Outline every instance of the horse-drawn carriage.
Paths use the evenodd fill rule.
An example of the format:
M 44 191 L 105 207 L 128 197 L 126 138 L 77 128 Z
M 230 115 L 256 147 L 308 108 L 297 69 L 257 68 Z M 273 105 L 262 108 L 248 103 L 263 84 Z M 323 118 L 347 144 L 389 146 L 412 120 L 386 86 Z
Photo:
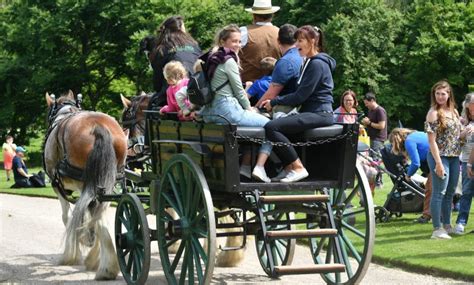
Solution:
M 148 165 L 140 172 L 125 168 L 125 179 L 120 190 L 114 192 L 94 180 L 96 190 L 82 193 L 73 212 L 72 224 L 80 228 L 83 236 L 76 237 L 77 229 L 72 227 L 63 203 L 63 220 L 68 226 L 64 264 L 75 264 L 80 258 L 79 241 L 93 247 L 85 261 L 87 268 L 98 269 L 97 279 L 114 279 L 117 273 L 117 263 L 110 265 L 110 242 L 101 223 L 84 223 L 86 217 L 95 222 L 101 218 L 94 215 L 102 210 L 99 202 L 118 201 L 115 223 L 115 244 L 119 267 L 128 284 L 145 284 L 150 268 L 150 242 L 157 240 L 161 263 L 169 284 L 210 284 L 216 260 L 216 238 L 221 237 L 241 237 L 241 244 L 219 248 L 225 252 L 245 248 L 248 235 L 254 237 L 258 258 L 265 273 L 274 278 L 288 274 L 320 274 L 328 284 L 353 284 L 361 281 L 370 263 L 375 234 L 375 223 L 372 199 L 365 174 L 356 161 L 358 133 L 358 124 L 337 125 L 309 130 L 293 138 L 301 159 L 310 174 L 308 178 L 297 183 L 263 182 L 241 179 L 239 175 L 240 148 L 244 146 L 254 152 L 265 139 L 263 128 L 248 128 L 227 124 L 221 125 L 198 122 L 183 122 L 162 118 L 155 112 L 146 110 L 149 97 L 141 95 L 130 101 L 123 99 L 128 108 L 124 111 L 123 124 L 130 132 L 130 142 L 140 142 L 137 138 L 144 134 L 147 138 L 146 152 L 149 156 Z M 67 194 L 83 176 L 76 174 L 75 183 L 67 184 L 71 177 L 71 157 L 65 140 L 55 135 L 69 132 L 60 128 L 67 123 L 58 119 L 81 116 L 71 115 L 58 103 L 48 102 L 58 113 L 51 117 L 52 127 L 45 144 L 46 168 L 51 176 L 56 177 L 54 188 L 67 201 Z M 297 239 L 306 239 L 312 259 L 311 264 L 292 266 Z M 115 147 L 114 169 L 121 169 L 123 160 Z M 267 173 L 275 173 L 279 166 L 277 161 L 267 163 Z M 147 215 L 156 215 L 156 225 L 148 225 Z M 93 128 L 83 135 L 100 137 Z M 105 161 L 114 154 L 110 146 L 107 156 L 100 157 Z M 123 138 L 119 136 L 111 139 L 122 143 Z M 98 232 L 107 236 L 92 239 Z M 79 134 L 70 141 L 79 141 Z M 98 250 L 100 245 L 100 263 Z
M 310 175 L 306 180 L 295 183 L 267 183 L 241 179 L 239 175 L 239 149 L 244 145 L 254 150 L 265 140 L 264 128 L 239 127 L 231 124 L 220 125 L 197 122 L 184 122 L 160 117 L 157 112 L 141 110 L 139 106 L 146 98 L 142 96 L 126 102 L 129 107 L 125 112 L 124 125 L 131 128 L 146 128 L 152 170 L 139 175 L 128 171 L 128 179 L 149 184 L 150 196 L 145 198 L 130 192 L 124 195 L 117 206 L 115 228 L 117 252 L 123 275 L 129 284 L 140 284 L 146 282 L 150 261 L 150 241 L 157 239 L 161 263 L 169 284 L 210 284 L 215 263 L 217 237 L 244 236 L 242 244 L 225 250 L 238 250 L 245 246 L 246 236 L 254 236 L 258 257 L 263 270 L 272 278 L 288 274 L 318 273 L 329 284 L 351 284 L 360 282 L 370 263 L 375 234 L 373 205 L 368 183 L 361 167 L 356 163 L 358 124 L 337 125 L 309 130 L 294 139 L 300 156 Z M 295 250 L 296 239 L 306 239 L 313 259 L 312 264 L 291 266 Z M 156 215 L 156 228 L 149 231 L 146 214 Z M 268 173 L 275 172 L 276 163 L 269 163 Z M 228 222 L 219 222 L 219 217 L 229 216 Z M 176 251 L 168 250 L 175 245 Z

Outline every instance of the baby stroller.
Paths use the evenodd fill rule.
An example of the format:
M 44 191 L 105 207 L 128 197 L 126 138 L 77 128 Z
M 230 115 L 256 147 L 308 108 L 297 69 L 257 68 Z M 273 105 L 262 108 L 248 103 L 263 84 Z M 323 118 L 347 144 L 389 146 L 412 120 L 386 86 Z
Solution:
M 375 162 L 372 165 L 389 176 L 392 180 L 393 186 L 383 206 L 379 206 L 375 208 L 376 221 L 385 222 L 389 221 L 391 217 L 401 217 L 405 213 L 418 213 L 423 211 L 423 203 L 425 195 L 424 183 L 426 182 L 426 178 L 420 175 L 413 175 L 410 182 L 405 179 L 407 166 L 404 162 L 404 157 L 396 155 L 391 152 L 391 145 L 386 145 L 379 154 L 371 149 L 368 150 L 374 155 L 380 157 L 384 166 Z M 369 156 L 360 153 L 358 154 L 368 161 L 373 161 Z

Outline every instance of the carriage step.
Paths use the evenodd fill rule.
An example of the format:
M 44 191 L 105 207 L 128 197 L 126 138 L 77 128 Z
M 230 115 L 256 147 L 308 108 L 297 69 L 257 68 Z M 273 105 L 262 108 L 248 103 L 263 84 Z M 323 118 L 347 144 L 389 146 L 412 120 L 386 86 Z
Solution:
M 275 271 L 277 275 L 301 274 L 322 273 L 345 272 L 345 264 L 322 264 L 320 265 L 298 266 L 275 266 Z
M 260 201 L 265 204 L 285 203 L 306 202 L 328 202 L 329 200 L 329 195 L 273 195 L 271 196 L 260 196 Z
M 287 238 L 292 238 L 296 239 L 296 238 L 319 237 L 332 237 L 337 235 L 337 229 L 326 228 L 328 229 L 324 229 L 302 230 L 287 230 L 271 231 L 267 231 L 267 237 L 272 239 Z

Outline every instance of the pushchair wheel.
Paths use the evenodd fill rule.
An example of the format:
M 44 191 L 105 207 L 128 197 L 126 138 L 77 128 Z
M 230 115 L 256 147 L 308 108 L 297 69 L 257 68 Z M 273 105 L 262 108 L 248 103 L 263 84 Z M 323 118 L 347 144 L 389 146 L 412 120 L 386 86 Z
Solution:
M 379 206 L 376 206 L 374 210 L 375 210 L 375 214 L 376 220 L 382 223 L 387 222 L 390 220 L 389 214 L 390 214 L 388 210 L 383 207 Z

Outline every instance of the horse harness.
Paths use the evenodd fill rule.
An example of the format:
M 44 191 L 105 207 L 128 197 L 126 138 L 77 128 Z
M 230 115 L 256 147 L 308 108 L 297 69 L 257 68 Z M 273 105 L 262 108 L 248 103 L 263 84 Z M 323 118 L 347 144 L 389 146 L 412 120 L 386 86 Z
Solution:
M 62 142 L 64 157 L 62 160 L 57 163 L 53 178 L 47 170 L 45 160 L 45 155 L 43 151 L 43 167 L 51 181 L 52 186 L 56 188 L 64 199 L 73 204 L 75 200 L 72 196 L 73 190 L 67 189 L 64 186 L 61 179 L 63 177 L 68 177 L 75 180 L 84 181 L 83 173 L 83 169 L 71 165 L 67 159 L 67 153 L 65 148 L 65 144 L 64 131 L 62 134 Z M 57 128 L 66 126 L 69 121 L 76 115 L 83 113 L 80 108 L 76 111 L 74 111 L 73 107 L 79 107 L 74 101 L 67 101 L 60 104 L 55 103 L 53 107 L 50 110 L 48 116 L 49 126 L 44 141 L 43 146 L 45 146 L 48 139 L 53 131 Z M 69 106 L 69 113 L 59 112 L 64 108 Z M 59 140 L 59 130 L 55 139 Z M 62 114 L 63 118 L 59 118 Z M 59 141 L 57 143 L 59 146 Z

